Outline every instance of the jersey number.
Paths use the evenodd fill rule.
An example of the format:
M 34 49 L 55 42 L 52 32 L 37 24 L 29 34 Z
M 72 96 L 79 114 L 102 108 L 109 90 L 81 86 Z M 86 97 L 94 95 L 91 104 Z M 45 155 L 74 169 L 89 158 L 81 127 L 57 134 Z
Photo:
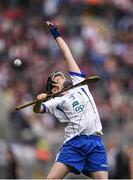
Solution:
M 76 113 L 79 113 L 84 111 L 84 107 L 85 107 L 83 103 L 79 103 L 78 101 L 74 101 L 72 104 L 73 108 Z

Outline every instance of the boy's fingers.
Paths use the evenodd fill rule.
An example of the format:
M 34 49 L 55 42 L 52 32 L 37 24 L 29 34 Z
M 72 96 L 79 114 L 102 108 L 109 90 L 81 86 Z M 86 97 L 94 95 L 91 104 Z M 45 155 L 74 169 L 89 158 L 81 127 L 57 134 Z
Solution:
M 52 21 L 46 21 L 46 25 L 49 26 L 53 26 L 54 25 Z
M 46 21 L 46 25 L 49 26 L 50 25 L 50 21 Z
M 46 24 L 49 28 L 53 26 L 57 27 L 57 23 L 55 24 L 51 21 L 46 21 Z

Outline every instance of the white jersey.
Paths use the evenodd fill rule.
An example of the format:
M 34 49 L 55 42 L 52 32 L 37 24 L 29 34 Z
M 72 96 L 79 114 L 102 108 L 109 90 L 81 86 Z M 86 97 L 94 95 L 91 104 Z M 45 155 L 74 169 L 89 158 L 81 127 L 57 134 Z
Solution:
M 45 108 L 45 112 L 47 112 L 55 116 L 61 123 L 65 123 L 66 124 L 65 131 L 65 142 L 78 135 L 89 135 L 93 134 L 97 132 L 101 132 L 102 131 L 102 127 L 97 109 L 96 105 L 90 92 L 87 85 L 85 85 L 69 90 L 68 94 L 64 95 L 60 97 L 56 97 L 44 103 L 42 103 Z M 74 73 L 70 73 L 73 83 L 73 84 L 77 84 L 85 79 L 83 75 L 84 74 Z

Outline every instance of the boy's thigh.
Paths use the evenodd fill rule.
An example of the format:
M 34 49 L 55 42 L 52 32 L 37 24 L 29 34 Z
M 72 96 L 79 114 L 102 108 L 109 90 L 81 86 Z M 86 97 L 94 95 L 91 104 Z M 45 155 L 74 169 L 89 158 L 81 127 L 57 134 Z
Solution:
M 108 172 L 106 171 L 97 171 L 92 173 L 91 172 L 91 177 L 94 179 L 108 179 Z
M 55 162 L 49 173 L 47 177 L 47 179 L 60 179 L 64 178 L 65 174 L 66 175 L 72 170 L 71 167 L 68 166 L 60 162 Z

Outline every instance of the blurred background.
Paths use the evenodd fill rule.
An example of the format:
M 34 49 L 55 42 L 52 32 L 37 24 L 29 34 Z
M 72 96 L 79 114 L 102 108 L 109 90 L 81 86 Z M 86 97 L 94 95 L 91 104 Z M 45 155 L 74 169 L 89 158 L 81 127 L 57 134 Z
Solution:
M 74 56 L 82 71 L 89 75 L 97 74 L 101 76 L 101 80 L 90 88 L 99 110 L 103 126 L 104 138 L 107 147 L 107 151 L 109 168 L 109 179 L 133 179 L 133 135 L 132 131 L 133 127 L 133 54 L 133 0 L 1 0 L 0 3 L 0 178 L 17 179 L 34 179 L 45 178 L 53 163 L 56 155 L 63 140 L 63 125 L 48 114 L 39 115 L 32 112 L 32 106 L 19 111 L 14 110 L 16 106 L 30 101 L 36 98 L 36 95 L 44 91 L 46 80 L 49 74 L 56 70 L 66 70 L 65 65 L 59 50 L 56 44 L 45 25 L 45 20 L 51 19 L 59 24 L 61 33 L 68 44 Z M 22 59 L 22 65 L 17 67 L 13 65 L 13 61 L 18 58 Z M 72 173 L 66 178 L 88 178 L 82 175 L 78 177 Z

